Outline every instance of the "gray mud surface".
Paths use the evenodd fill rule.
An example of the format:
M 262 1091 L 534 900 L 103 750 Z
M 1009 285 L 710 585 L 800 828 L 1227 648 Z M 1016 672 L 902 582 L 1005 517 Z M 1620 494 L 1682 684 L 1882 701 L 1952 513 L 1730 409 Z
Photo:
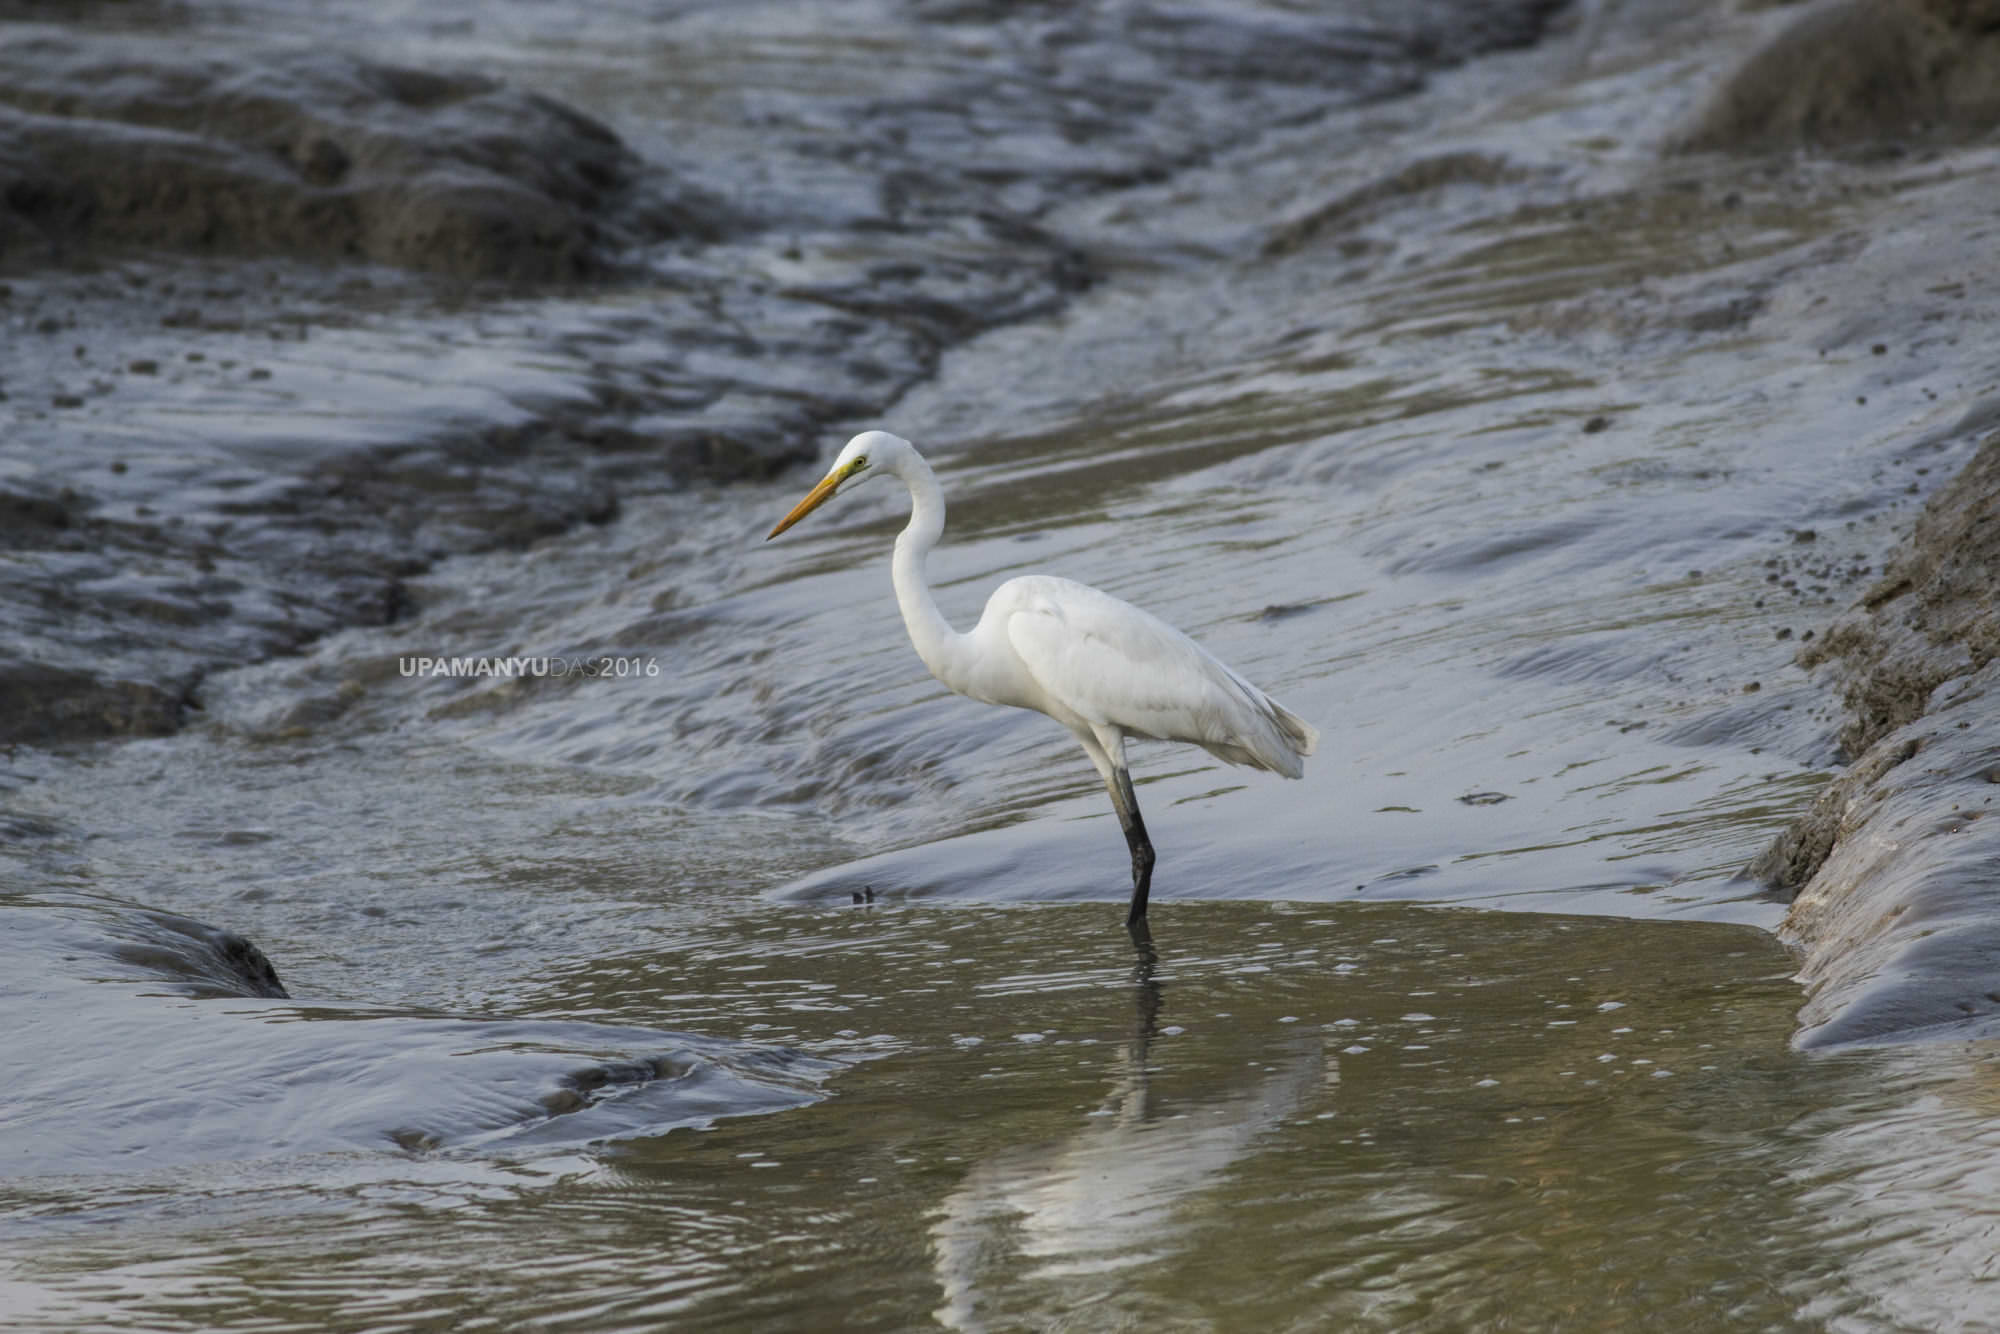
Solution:
M 406 610 L 403 580 L 447 554 L 517 545 L 614 514 L 618 495 L 767 474 L 812 455 L 827 424 L 880 412 L 933 370 L 942 350 L 997 325 L 1058 310 L 1098 266 L 1037 221 L 1056 202 L 1156 178 L 1286 121 L 1419 87 L 1427 71 L 1536 37 L 1550 0 L 1526 0 L 1465 15 L 1448 6 L 1350 18 L 1122 8 L 1066 14 L 974 7 L 889 21 L 906 54 L 886 61 L 833 13 L 818 18 L 837 55 L 800 66 L 699 10 L 681 17 L 697 59 L 747 66 L 742 86 L 696 84 L 684 123 L 636 147 L 590 113 L 492 75 L 345 50 L 381 35 L 328 6 L 316 32 L 283 6 L 193 36 L 184 14 L 150 5 L 85 7 L 76 27 L 15 23 L 0 34 L 0 416 L 10 439 L 0 478 L 0 620 L 0 744 L 168 734 L 187 722 L 207 672 L 295 650 L 337 626 L 389 623 Z M 298 418 L 324 412 L 348 419 L 332 436 L 299 438 Z M 571 329 L 538 327 L 566 316 L 550 285 L 578 291 Z M 188 430 L 191 407 L 234 438 Z M 449 23 L 424 50 L 459 50 Z
M 1990 667 L 2000 650 L 2000 436 L 1989 435 L 1999 410 L 1991 397 L 1978 399 L 1950 429 L 1914 437 L 1898 454 L 1916 475 L 1946 442 L 1983 436 L 1981 448 L 1928 501 L 1905 538 L 1879 562 L 1881 573 L 1853 606 L 1798 652 L 1798 663 L 1839 693 L 1844 712 L 1837 736 L 1846 765 L 1795 823 L 1750 864 L 1747 873 L 1795 899 L 1780 933 L 1803 954 L 1801 977 L 1812 990 L 1800 1031 L 1805 1044 L 1988 1035 L 2000 1018 L 2000 825 L 1989 822 L 2000 780 L 2000 719 Z M 1682 142 L 1690 149 L 1802 145 L 1898 152 L 1910 144 L 1978 142 L 2000 121 L 2000 7 L 1980 2 L 1846 3 L 1817 6 L 1783 29 L 1724 84 Z

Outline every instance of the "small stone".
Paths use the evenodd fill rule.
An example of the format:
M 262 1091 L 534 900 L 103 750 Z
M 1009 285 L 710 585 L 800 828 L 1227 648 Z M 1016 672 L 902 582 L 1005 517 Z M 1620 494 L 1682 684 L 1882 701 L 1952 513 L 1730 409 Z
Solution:
M 131 374 L 152 375 L 158 373 L 159 365 L 155 359 L 138 359 L 130 362 L 127 368 Z

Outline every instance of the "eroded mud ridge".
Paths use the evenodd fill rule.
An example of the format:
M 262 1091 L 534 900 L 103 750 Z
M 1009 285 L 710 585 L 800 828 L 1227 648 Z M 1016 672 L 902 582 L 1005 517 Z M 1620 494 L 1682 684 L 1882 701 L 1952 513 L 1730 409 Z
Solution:
M 2000 1029 L 2000 987 L 1992 963 L 2000 944 L 1993 896 L 2000 840 L 2000 675 L 1993 664 L 2000 651 L 2000 437 L 1990 437 L 1969 463 L 1933 496 L 1880 579 L 1799 660 L 1837 683 L 1848 713 L 1840 738 L 1852 762 L 1820 795 L 1808 813 L 1752 865 L 1751 872 L 1797 897 L 1783 930 L 1805 950 L 1804 977 L 1815 989 L 1804 1018 L 1806 1040 L 1821 1043 L 1921 1033 L 1958 1036 Z

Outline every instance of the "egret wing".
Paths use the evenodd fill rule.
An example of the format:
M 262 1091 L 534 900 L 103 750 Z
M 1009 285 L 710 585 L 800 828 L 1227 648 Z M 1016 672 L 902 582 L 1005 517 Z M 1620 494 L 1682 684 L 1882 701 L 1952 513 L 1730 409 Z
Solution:
M 1180 631 L 1140 609 L 1093 588 L 1062 579 L 1035 577 L 1011 581 L 1006 634 L 1020 661 L 1050 698 L 1094 726 L 1111 726 L 1131 736 L 1200 744 L 1223 759 L 1295 775 L 1303 770 L 1298 757 L 1311 752 L 1313 732 Z

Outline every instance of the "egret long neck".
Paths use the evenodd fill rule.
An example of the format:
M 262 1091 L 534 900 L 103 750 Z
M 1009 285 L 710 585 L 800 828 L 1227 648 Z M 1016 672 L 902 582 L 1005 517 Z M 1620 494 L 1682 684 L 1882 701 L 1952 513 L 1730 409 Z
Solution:
M 898 471 L 911 492 L 912 508 L 910 520 L 895 542 L 892 571 L 898 603 L 913 645 L 931 673 L 946 685 L 956 685 L 963 637 L 955 632 L 936 604 L 925 573 L 925 560 L 942 536 L 946 507 L 934 474 L 926 462 L 912 454 Z

